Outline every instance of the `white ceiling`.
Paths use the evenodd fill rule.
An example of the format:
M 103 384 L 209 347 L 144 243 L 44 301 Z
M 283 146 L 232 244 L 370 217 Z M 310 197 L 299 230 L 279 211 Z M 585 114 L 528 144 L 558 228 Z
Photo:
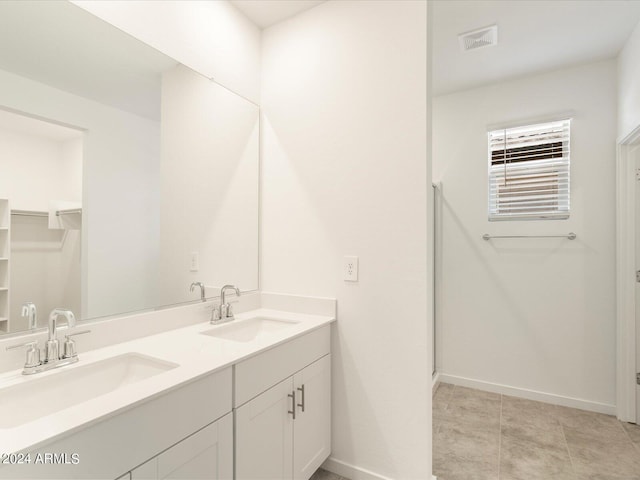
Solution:
M 230 0 L 232 4 L 242 12 L 254 23 L 261 28 L 265 28 L 316 6 L 327 0 Z
M 584 63 L 616 57 L 640 18 L 640 0 L 583 0 L 579 1 L 557 0 L 434 0 L 433 5 L 433 65 L 433 95 L 440 95 L 512 78 Z M 459 49 L 458 34 L 493 24 L 498 24 L 498 45 L 465 52 Z
M 615 57 L 640 19 L 640 0 L 433 0 L 432 24 L 433 46 L 433 94 L 439 95 L 507 79 L 593 61 Z M 68 2 L 0 2 L 0 68 L 79 94 L 103 103 L 151 118 L 159 119 L 160 72 L 174 66 L 176 62 Z M 325 0 L 230 0 L 258 26 L 266 27 L 321 4 Z M 457 34 L 494 24 L 498 24 L 498 45 L 468 52 L 460 52 Z

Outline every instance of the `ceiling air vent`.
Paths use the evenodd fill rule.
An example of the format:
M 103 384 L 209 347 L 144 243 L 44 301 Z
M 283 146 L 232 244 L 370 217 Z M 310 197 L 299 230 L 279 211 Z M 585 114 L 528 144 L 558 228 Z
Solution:
M 493 26 L 486 27 L 461 34 L 458 36 L 460 45 L 462 51 L 467 51 L 485 47 L 492 46 L 497 44 L 497 25 L 491 25 Z

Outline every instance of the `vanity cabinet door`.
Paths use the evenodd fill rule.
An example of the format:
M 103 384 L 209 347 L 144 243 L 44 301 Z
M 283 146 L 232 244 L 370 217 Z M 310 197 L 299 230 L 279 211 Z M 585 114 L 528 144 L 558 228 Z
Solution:
M 292 479 L 299 480 L 308 480 L 329 455 L 331 450 L 331 355 L 326 355 L 297 373 L 236 409 L 236 480 Z M 293 402 L 293 394 L 295 390 L 295 406 Z M 295 408 L 295 420 L 291 412 Z
M 132 471 L 132 480 L 233 480 L 233 427 L 232 414 L 228 414 L 219 420 L 199 431 Z
M 293 381 L 290 377 L 236 409 L 236 480 L 243 480 L 292 479 L 293 455 L 293 417 L 291 413 L 293 405 L 291 395 L 293 391 Z
M 326 355 L 294 375 L 294 386 L 296 390 L 296 418 L 294 423 L 293 478 L 297 480 L 308 480 L 330 454 L 331 450 L 331 355 Z

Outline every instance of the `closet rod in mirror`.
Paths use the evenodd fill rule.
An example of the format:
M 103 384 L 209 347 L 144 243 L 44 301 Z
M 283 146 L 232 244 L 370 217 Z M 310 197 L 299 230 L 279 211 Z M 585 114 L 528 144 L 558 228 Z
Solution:
M 48 217 L 48 212 L 37 211 L 21 210 L 11 210 L 11 215 L 14 216 L 23 216 L 42 217 Z
M 82 213 L 82 209 L 80 208 L 76 209 L 60 210 L 56 211 L 56 216 L 70 215 L 73 214 L 80 214 Z
M 491 239 L 500 238 L 566 238 L 570 240 L 573 240 L 577 238 L 577 235 L 573 232 L 569 232 L 571 233 L 560 235 L 490 235 L 485 233 L 482 237 L 486 242 Z

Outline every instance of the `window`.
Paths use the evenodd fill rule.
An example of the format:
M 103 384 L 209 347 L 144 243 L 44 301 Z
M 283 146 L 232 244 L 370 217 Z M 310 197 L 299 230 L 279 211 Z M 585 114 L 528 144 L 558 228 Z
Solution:
M 570 120 L 559 121 L 491 131 L 488 133 L 489 155 L 489 220 L 556 219 L 565 219 L 569 217 Z

